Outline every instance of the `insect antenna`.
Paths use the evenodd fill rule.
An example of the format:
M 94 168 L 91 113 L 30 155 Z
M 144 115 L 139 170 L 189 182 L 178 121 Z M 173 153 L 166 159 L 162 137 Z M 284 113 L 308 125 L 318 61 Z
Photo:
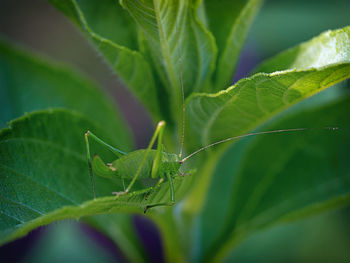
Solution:
M 183 78 L 183 73 L 182 75 L 183 69 L 182 58 L 182 54 L 181 50 L 179 50 L 180 52 L 179 60 L 180 74 L 179 76 L 181 89 L 182 105 L 182 126 L 180 146 L 179 158 L 181 158 L 183 153 L 184 142 L 185 136 L 185 116 L 186 112 L 185 101 L 184 89 Z M 177 26 L 177 21 L 175 24 L 175 32 L 176 38 L 178 33 Z M 180 48 L 181 46 L 181 42 L 179 46 Z M 180 39 L 180 38 L 181 37 L 177 38 Z
M 255 132 L 242 135 L 231 137 L 212 143 L 197 150 L 187 156 L 180 161 L 181 164 L 200 152 L 217 145 L 227 142 L 237 139 L 258 135 L 269 134 L 275 133 L 294 132 L 301 131 L 318 129 L 331 130 L 336 130 L 339 128 L 337 127 L 324 127 L 322 128 L 300 128 L 284 129 L 265 131 L 259 132 Z
M 186 109 L 185 104 L 184 89 L 183 85 L 182 68 L 182 59 L 180 56 L 180 80 L 182 100 L 182 130 L 180 146 L 180 151 L 179 156 L 181 159 L 183 152 L 184 143 L 185 135 L 185 119 Z

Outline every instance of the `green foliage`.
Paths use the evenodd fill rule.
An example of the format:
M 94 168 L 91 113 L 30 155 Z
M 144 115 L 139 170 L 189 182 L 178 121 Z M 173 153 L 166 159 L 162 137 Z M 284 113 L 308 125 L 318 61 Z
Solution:
M 238 1 L 197 1 L 193 0 L 145 1 L 123 0 L 118 3 L 114 1 L 48 0 L 80 28 L 126 85 L 151 113 L 154 123 L 163 119 L 168 123 L 167 138 L 171 143 L 167 149 L 175 151 L 181 127 L 182 101 L 181 86 L 183 85 L 186 102 L 186 153 L 219 140 L 243 134 L 253 130 L 267 130 L 306 127 L 340 127 L 337 131 L 318 129 L 291 134 L 265 135 L 215 147 L 186 163 L 181 171 L 197 170 L 194 176 L 175 177 L 176 204 L 174 208 L 159 207 L 151 210 L 148 215 L 160 228 L 168 261 L 223 261 L 239 243 L 253 232 L 284 222 L 291 221 L 350 203 L 350 194 L 348 157 L 350 146 L 349 95 L 338 93 L 316 102 L 306 99 L 350 77 L 350 27 L 329 31 L 263 62 L 252 75 L 229 87 L 249 28 L 261 4 L 260 0 Z M 7 121 L 17 118 L 0 131 L 0 244 L 23 236 L 36 227 L 67 218 L 81 218 L 112 238 L 130 261 L 147 261 L 147 257 L 130 222 L 129 213 L 142 213 L 144 206 L 170 200 L 168 182 L 152 187 L 142 178 L 138 179 L 130 194 L 117 197 L 111 196 L 111 192 L 123 190 L 121 178 L 95 178 L 97 198 L 93 200 L 83 135 L 88 129 L 108 143 L 125 151 L 131 151 L 130 131 L 107 97 L 89 80 L 69 68 L 38 58 L 1 40 L 0 45 L 0 124 L 3 128 Z M 107 162 L 112 162 L 116 157 L 94 142 L 90 148 Z M 128 163 L 134 160 L 130 156 L 123 157 Z M 304 100 L 304 107 L 296 104 Z
M 130 132 L 120 114 L 117 112 L 115 107 L 107 96 L 97 89 L 96 84 L 69 67 L 51 62 L 10 46 L 6 41 L 0 39 L 0 74 L 1 78 L 0 101 L 0 126 L 4 127 L 8 121 L 21 116 L 25 113 L 37 110 L 58 107 L 67 108 L 82 114 L 106 130 L 110 137 L 118 137 L 120 141 L 114 141 L 121 149 L 128 150 L 132 148 Z
M 241 141 L 232 147 L 224 154 L 213 175 L 213 179 L 208 190 L 208 199 L 200 217 L 203 236 L 200 241 L 206 249 L 210 245 L 216 251 L 209 251 L 204 257 L 217 254 L 219 258 L 221 253 L 228 253 L 232 245 L 253 231 L 273 225 L 280 222 L 298 219 L 317 212 L 346 204 L 350 201 L 349 182 L 350 168 L 347 164 L 350 138 L 350 124 L 348 119 L 350 95 L 335 101 L 315 108 L 307 112 L 301 111 L 295 111 L 287 116 L 281 117 L 271 125 L 263 128 L 269 130 L 290 127 L 307 127 L 311 123 L 316 127 L 334 125 L 342 128 L 334 133 L 326 130 L 318 130 L 315 137 L 315 131 L 309 131 L 302 135 L 294 134 L 286 136 L 281 135 L 268 135 Z M 222 222 L 213 226 L 210 217 L 214 212 L 216 222 Z M 217 208 L 219 201 L 221 206 Z

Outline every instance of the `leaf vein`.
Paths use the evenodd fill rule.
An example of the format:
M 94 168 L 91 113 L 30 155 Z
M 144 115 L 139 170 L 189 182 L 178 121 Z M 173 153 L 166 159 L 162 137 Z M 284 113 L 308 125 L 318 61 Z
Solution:
M 45 185 L 31 177 L 20 172 L 15 170 L 15 169 L 11 167 L 4 164 L 0 164 L 0 167 L 7 167 L 5 168 L 11 170 L 11 171 L 19 176 L 25 177 L 26 178 L 34 183 L 35 183 L 41 186 L 46 189 L 50 192 L 52 192 L 63 198 L 65 200 L 72 204 L 77 205 L 79 204 L 69 198 L 65 196 L 61 193 L 58 192 L 53 189 L 52 190 L 49 186 Z

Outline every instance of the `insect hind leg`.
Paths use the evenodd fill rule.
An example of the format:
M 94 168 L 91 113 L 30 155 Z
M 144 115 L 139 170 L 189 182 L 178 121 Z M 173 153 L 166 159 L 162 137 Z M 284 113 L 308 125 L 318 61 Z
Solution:
M 93 139 L 95 141 L 101 145 L 105 147 L 118 157 L 119 157 L 126 154 L 126 153 L 108 144 L 89 131 L 88 130 L 85 134 L 85 140 L 87 155 L 88 165 L 89 169 L 90 179 L 92 187 L 93 195 L 95 199 L 96 197 L 95 186 L 93 176 L 92 164 L 92 160 L 90 152 L 90 147 L 89 138 Z

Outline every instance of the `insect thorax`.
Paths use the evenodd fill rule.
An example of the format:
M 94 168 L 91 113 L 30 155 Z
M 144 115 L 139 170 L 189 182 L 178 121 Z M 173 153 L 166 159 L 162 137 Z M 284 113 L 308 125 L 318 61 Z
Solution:
M 137 150 L 121 157 L 112 163 L 112 165 L 116 170 L 116 175 L 122 178 L 131 179 L 136 173 L 139 166 L 140 168 L 146 152 L 145 148 L 141 150 Z M 171 154 L 164 152 L 162 154 L 162 159 L 161 166 L 159 170 L 162 174 L 157 175 L 162 176 L 167 172 L 173 175 L 177 173 L 179 169 L 180 165 L 179 159 L 176 154 Z M 156 150 L 151 150 L 148 155 L 143 165 L 142 166 L 141 171 L 138 178 L 150 178 L 151 176 L 152 168 L 156 153 Z
M 180 161 L 177 155 L 175 154 L 171 154 L 163 152 L 162 165 L 162 170 L 164 173 L 166 172 L 170 174 L 170 175 L 174 175 L 178 173 L 180 166 Z

